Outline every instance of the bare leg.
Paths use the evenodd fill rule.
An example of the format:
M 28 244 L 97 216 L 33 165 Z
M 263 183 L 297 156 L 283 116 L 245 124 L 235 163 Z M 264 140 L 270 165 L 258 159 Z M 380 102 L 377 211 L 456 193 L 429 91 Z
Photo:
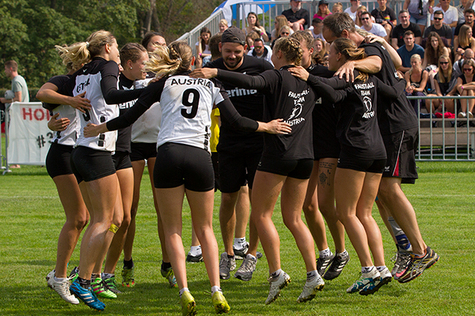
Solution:
M 228 255 L 234 255 L 233 246 L 234 230 L 235 232 L 236 220 L 235 207 L 239 193 L 239 191 L 231 193 L 222 193 L 221 198 L 220 212 L 219 215 L 221 231 L 225 249 Z
M 249 189 L 247 185 L 246 186 L 242 186 L 239 192 L 236 205 L 236 219 L 235 234 L 235 238 L 242 238 L 246 236 L 246 232 L 247 226 L 249 220 L 250 208 L 250 204 Z

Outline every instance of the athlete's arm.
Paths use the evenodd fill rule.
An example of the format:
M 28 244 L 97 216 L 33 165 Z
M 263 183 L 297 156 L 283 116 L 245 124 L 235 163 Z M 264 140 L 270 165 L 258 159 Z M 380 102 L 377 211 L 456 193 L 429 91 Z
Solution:
M 85 96 L 86 91 L 74 97 L 65 95 L 58 93 L 58 87 L 54 84 L 50 82 L 46 82 L 40 89 L 37 93 L 36 98 L 43 102 L 43 107 L 49 110 L 52 110 L 61 104 L 68 105 L 85 113 L 85 110 L 91 109 L 91 105 L 89 100 Z
M 250 88 L 258 90 L 258 91 L 266 88 L 266 80 L 260 75 L 253 76 L 226 70 L 217 69 L 217 78 L 223 81 L 234 84 L 241 87 L 246 88 Z
M 70 121 L 68 118 L 63 118 L 57 119 L 59 115 L 59 113 L 57 113 L 51 117 L 47 125 L 50 130 L 55 131 L 64 131 L 67 127 L 69 125 Z
M 395 69 L 398 69 L 401 65 L 402 67 L 402 61 L 399 55 L 395 49 L 383 38 L 372 34 L 369 35 L 365 37 L 365 41 L 371 43 L 377 42 L 383 45 L 383 46 L 388 52 L 395 67 Z
M 353 82 L 354 78 L 353 74 L 355 69 L 359 70 L 359 71 L 367 73 L 372 74 L 376 73 L 380 71 L 382 67 L 382 61 L 380 57 L 374 55 L 360 60 L 354 60 L 348 61 L 343 65 L 339 69 L 335 74 L 335 76 L 338 76 L 341 80 L 345 74 L 346 76 L 346 80 Z
M 346 86 L 346 81 L 343 79 L 331 78 L 331 79 L 321 78 L 310 74 L 307 81 L 308 83 L 317 94 L 322 97 L 326 100 L 331 103 L 336 103 L 343 100 L 346 96 L 346 92 L 341 90 L 337 90 L 331 85 L 324 82 L 329 82 L 333 83 L 335 87 L 342 89 L 344 83 Z M 335 79 L 341 82 L 335 82 L 335 80 L 332 81 L 332 79 Z
M 124 90 L 117 90 L 117 77 L 111 76 L 105 76 L 101 81 L 101 89 L 106 103 L 111 104 L 117 104 L 127 102 L 138 98 L 144 89 Z

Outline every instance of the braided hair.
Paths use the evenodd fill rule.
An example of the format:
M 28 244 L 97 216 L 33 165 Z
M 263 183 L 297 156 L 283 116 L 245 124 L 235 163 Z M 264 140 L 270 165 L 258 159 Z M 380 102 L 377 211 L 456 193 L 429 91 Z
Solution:
M 283 37 L 276 40 L 273 50 L 276 52 L 280 50 L 287 61 L 299 66 L 301 63 L 303 52 L 302 48 L 300 47 L 300 43 L 297 39 L 288 37 Z

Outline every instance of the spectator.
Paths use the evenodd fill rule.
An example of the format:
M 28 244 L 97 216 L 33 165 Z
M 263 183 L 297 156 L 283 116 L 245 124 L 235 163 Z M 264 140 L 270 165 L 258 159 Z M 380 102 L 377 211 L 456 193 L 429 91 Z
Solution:
M 211 53 L 209 49 L 209 40 L 211 36 L 211 32 L 210 31 L 207 27 L 203 27 L 200 31 L 200 36 L 198 42 L 194 45 L 196 45 L 196 51 L 197 55 L 196 62 L 196 67 L 199 68 L 202 66 L 203 62 L 203 58 L 204 58 L 211 55 Z
M 258 18 L 256 13 L 252 12 L 249 12 L 247 18 L 247 22 L 248 26 L 243 29 L 246 35 L 254 31 L 258 33 L 262 38 L 265 42 L 269 41 L 269 38 L 264 27 L 260 25 Z
M 387 34 L 385 28 L 381 25 L 377 23 L 373 23 L 371 14 L 366 11 L 361 14 L 362 28 L 368 32 L 381 37 L 386 38 L 387 38 Z
M 317 12 L 313 17 L 314 20 L 316 18 L 322 20 L 328 15 L 332 14 L 328 7 L 329 2 L 328 4 L 327 0 L 320 0 L 318 4 L 318 10 Z
M 287 19 L 284 15 L 278 15 L 280 16 L 276 16 L 274 23 L 274 28 L 271 33 L 271 41 L 275 41 L 279 36 L 280 38 L 280 31 L 282 27 L 287 25 L 288 27 L 288 23 L 289 23 Z M 293 33 L 293 30 L 291 30 L 291 33 Z
M 146 33 L 142 41 L 142 45 L 150 52 L 154 51 L 158 46 L 166 46 L 166 42 L 163 36 L 156 32 L 151 31 Z
M 222 34 L 221 32 L 212 36 L 209 42 L 209 47 L 211 54 L 211 55 L 204 58 L 203 61 L 203 66 L 205 66 L 210 62 L 211 62 L 221 57 L 221 53 L 219 49 L 219 45 L 221 42 Z
M 5 63 L 5 73 L 8 78 L 12 80 L 12 89 L 14 96 L 12 99 L 0 98 L 0 102 L 5 104 L 15 102 L 29 102 L 29 94 L 27 85 L 25 80 L 22 76 L 18 74 L 18 65 L 16 61 L 10 60 Z
M 279 35 L 276 39 L 272 41 L 271 46 L 272 50 L 274 45 L 274 44 L 276 40 L 281 37 L 289 37 L 293 32 L 291 28 L 289 26 L 285 25 L 280 29 Z
M 361 5 L 361 4 L 360 0 L 350 0 L 350 2 L 351 6 L 344 10 L 345 13 L 348 13 L 351 18 L 356 22 L 356 18 L 357 10 Z
M 427 23 L 428 10 L 432 10 L 434 4 L 434 0 L 405 0 L 403 7 L 404 10 L 407 10 L 410 15 L 410 22 L 416 24 L 420 27 L 420 31 L 423 32 Z M 413 31 L 416 35 L 417 38 L 417 33 Z
M 462 58 L 454 63 L 453 68 L 453 75 L 456 79 L 457 78 L 463 74 L 463 64 L 465 60 L 467 60 L 474 59 L 475 55 L 474 51 L 471 49 L 469 48 L 465 50 L 465 51 Z
M 450 0 L 439 0 L 439 4 L 435 7 L 432 9 L 435 11 L 443 11 L 444 15 L 444 18 L 443 23 L 451 27 L 451 28 L 455 28 L 457 26 L 458 20 L 458 13 L 457 9 L 453 6 L 450 5 Z
M 454 60 L 456 61 L 460 59 L 466 49 L 469 48 L 473 50 L 475 49 L 475 40 L 472 36 L 472 30 L 469 25 L 464 25 L 460 28 L 460 32 L 459 35 L 454 41 L 454 49 L 455 55 Z
M 333 4 L 332 9 L 332 13 L 343 13 L 343 6 L 341 2 L 337 2 Z
M 301 0 L 290 0 L 290 4 L 291 8 L 283 11 L 282 14 L 286 17 L 289 22 L 289 26 L 293 31 L 302 30 L 307 26 L 308 27 L 310 23 L 310 19 L 308 11 L 302 8 Z
M 438 71 L 437 66 L 439 62 L 439 58 L 443 55 L 448 56 L 449 54 L 449 49 L 446 48 L 443 43 L 442 40 L 438 34 L 434 32 L 431 32 L 426 42 L 427 42 L 424 54 L 424 60 L 422 66 L 423 69 L 426 69 L 429 73 L 429 78 L 432 89 L 434 89 L 435 84 L 434 83 L 434 78 Z
M 321 19 L 315 18 L 312 21 L 312 27 L 313 25 L 312 34 L 314 38 L 314 39 L 319 38 L 323 40 L 324 40 L 323 33 L 322 35 L 323 26 L 323 22 Z
M 221 19 L 219 22 L 219 33 L 223 33 L 228 27 L 228 21 L 225 19 Z
M 258 33 L 254 31 L 252 31 L 246 35 L 246 45 L 247 43 L 246 53 L 248 53 L 254 46 L 254 41 L 260 37 Z
M 456 8 L 458 12 L 458 24 L 463 24 L 465 21 L 464 13 L 466 9 L 469 9 L 471 5 L 471 0 L 461 0 L 460 3 Z
M 387 7 L 387 0 L 378 0 L 378 8 L 373 10 L 371 14 L 374 18 L 376 23 L 381 24 L 384 28 L 385 29 L 388 36 L 387 40 L 389 41 L 390 34 L 392 33 L 392 29 L 397 25 L 397 17 L 395 13 L 391 8 Z
M 315 41 L 314 48 L 314 53 L 313 62 L 316 64 L 323 64 L 325 60 L 325 58 L 328 54 L 327 49 L 326 51 L 325 43 L 324 41 L 320 39 L 316 39 Z
M 257 38 L 254 42 L 254 46 L 252 50 L 249 51 L 248 55 L 253 56 L 257 58 L 263 59 L 267 61 L 273 65 L 272 61 L 271 60 L 272 54 L 272 50 L 270 46 L 265 45 L 262 39 L 263 38 Z
M 358 27 L 362 27 L 361 15 L 362 13 L 367 11 L 367 10 L 366 6 L 361 6 L 357 9 L 355 23 Z
M 474 24 L 475 18 L 475 11 L 472 9 L 466 9 L 464 12 L 464 20 L 466 20 L 462 23 L 459 23 L 455 29 L 454 34 L 454 39 L 458 37 L 460 30 L 460 29 L 463 25 L 467 25 L 472 28 L 472 34 L 475 34 L 475 22 Z
M 450 88 L 453 84 L 457 77 L 453 77 L 452 65 L 451 61 L 448 55 L 441 55 L 438 61 L 438 71 L 436 75 L 435 74 L 433 89 L 435 93 L 428 96 L 450 96 L 455 95 L 455 89 L 451 90 Z M 443 105 L 442 100 L 438 99 L 434 99 L 430 100 L 425 100 L 426 108 L 429 113 L 431 112 L 431 105 L 432 107 L 432 113 L 442 113 L 449 112 L 454 113 L 454 100 L 445 99 Z
M 396 26 L 393 30 L 391 37 L 391 44 L 396 50 L 404 44 L 404 35 L 406 31 L 411 30 L 414 34 L 416 44 L 421 44 L 421 39 L 422 33 L 420 29 L 416 23 L 410 22 L 410 18 L 408 10 L 401 10 L 399 14 L 399 18 L 400 24 Z
M 419 45 L 414 43 L 414 33 L 409 30 L 404 33 L 404 42 L 405 44 L 398 49 L 397 52 L 401 58 L 402 62 L 402 66 L 398 70 L 404 73 L 408 71 L 411 67 L 412 63 L 412 57 L 414 54 L 418 54 L 420 58 L 420 56 L 424 56 L 424 49 Z
M 430 33 L 434 32 L 438 34 L 439 36 L 447 41 L 448 46 L 451 46 L 453 37 L 452 34 L 452 28 L 447 25 L 443 23 L 444 15 L 443 11 L 439 10 L 438 10 L 434 12 L 433 24 L 425 29 L 423 37 L 425 39 L 427 39 Z
M 421 67 L 422 62 L 421 58 L 419 54 L 413 54 L 410 59 L 411 67 L 405 74 L 406 86 L 406 96 L 425 96 L 425 89 L 428 79 L 428 72 Z M 420 110 L 421 100 L 409 100 L 414 107 L 415 112 L 419 114 Z
M 474 96 L 475 84 L 473 81 L 475 65 L 475 61 L 472 59 L 468 59 L 463 62 L 463 73 L 457 80 L 456 89 L 461 96 Z M 472 113 L 475 102 L 475 99 L 469 99 L 467 100 L 463 100 L 460 102 L 461 110 L 458 114 L 458 118 L 464 118 L 468 116 L 470 118 L 474 118 Z

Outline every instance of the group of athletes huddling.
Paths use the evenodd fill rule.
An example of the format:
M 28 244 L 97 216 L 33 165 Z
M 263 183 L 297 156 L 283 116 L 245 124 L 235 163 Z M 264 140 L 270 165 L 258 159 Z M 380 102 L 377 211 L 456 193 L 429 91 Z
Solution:
M 249 281 L 256 266 L 256 251 L 259 238 L 268 263 L 270 289 L 265 304 L 273 303 L 291 279 L 281 266 L 279 234 L 271 218 L 279 195 L 284 224 L 291 231 L 305 264 L 307 275 L 298 302 L 311 301 L 324 286 L 324 279 L 335 279 L 349 260 L 344 241 L 345 230 L 360 260 L 362 275 L 348 288 L 347 293 L 372 294 L 393 278 L 402 283 L 411 281 L 440 258 L 422 239 L 413 209 L 400 187 L 402 181 L 414 181 L 417 177 L 414 159 L 417 137 L 417 117 L 404 95 L 405 81 L 399 78 L 395 69 L 401 62 L 396 52 L 382 39 L 357 33 L 352 20 L 346 13 L 329 15 L 325 20 L 323 34 L 331 44 L 329 55 L 329 68 L 312 64 L 313 37 L 304 30 L 276 41 L 272 57 L 274 69 L 251 56 L 244 56 L 245 36 L 241 30 L 233 27 L 223 32 L 221 43 L 223 57 L 202 68 L 192 71 L 194 60 L 191 48 L 184 42 L 173 42 L 169 45 L 127 44 L 119 51 L 116 39 L 107 31 L 94 32 L 85 42 L 57 48 L 70 71 L 69 75 L 54 77 L 40 89 L 38 96 L 54 114 L 49 126 L 57 132 L 47 158 L 47 168 L 57 187 L 67 218 L 59 237 L 56 268 L 47 275 L 48 284 L 70 303 L 79 304 L 78 298 L 93 309 L 102 310 L 106 307 L 97 297 L 115 298 L 119 292 L 115 279 L 115 268 L 124 249 L 123 286 L 134 286 L 131 250 L 135 228 L 134 220 L 138 198 L 135 181 L 139 184 L 145 161 L 156 157 L 151 174 L 163 257 L 162 274 L 172 286 L 179 287 L 182 315 L 196 315 L 196 303 L 188 288 L 185 255 L 182 240 L 182 208 L 185 195 L 190 205 L 193 230 L 198 238 L 211 287 L 212 303 L 217 313 L 228 313 L 230 307 L 220 287 L 220 279 L 229 279 L 229 266 L 224 276 L 220 268 L 218 247 L 212 224 L 215 181 L 209 146 L 212 109 L 219 107 L 223 132 L 238 135 L 227 149 L 223 144 L 223 162 L 244 159 L 233 155 L 251 154 L 242 165 L 247 170 L 251 204 L 250 245 L 242 266 L 248 269 L 242 280 Z M 398 260 L 392 272 L 386 267 L 381 232 L 371 213 L 374 200 L 397 245 L 399 231 L 406 234 L 411 249 L 398 249 Z M 89 221 L 81 245 L 79 267 L 71 276 L 67 276 L 67 265 L 81 232 Z M 242 90 L 261 100 L 260 113 L 250 109 L 254 103 L 233 106 L 235 97 L 243 96 Z M 328 250 L 322 214 L 326 220 L 335 243 L 335 255 Z M 135 142 L 149 131 L 157 139 Z M 237 192 L 242 184 L 231 187 L 223 187 L 229 193 Z M 220 259 L 230 263 L 234 256 L 224 253 Z M 314 242 L 320 250 L 320 259 L 316 261 Z M 154 80 L 146 79 L 147 72 L 153 74 Z M 301 218 L 302 208 L 308 225 Z M 134 124 L 138 119 L 142 128 Z

